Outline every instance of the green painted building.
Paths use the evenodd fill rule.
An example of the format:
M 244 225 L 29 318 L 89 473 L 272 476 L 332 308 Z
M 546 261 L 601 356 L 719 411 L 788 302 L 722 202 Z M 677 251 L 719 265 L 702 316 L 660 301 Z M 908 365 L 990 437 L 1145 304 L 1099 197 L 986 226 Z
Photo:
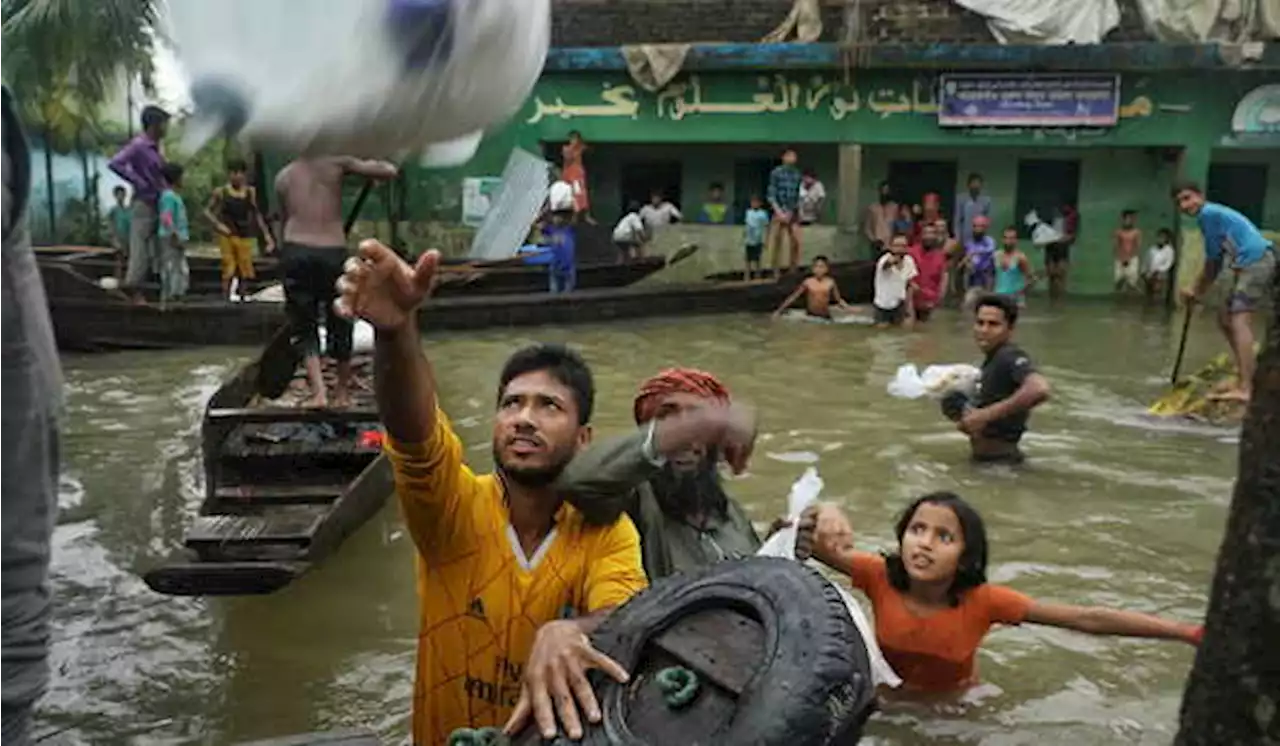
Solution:
M 457 172 L 415 172 L 411 189 L 439 194 L 459 188 L 465 176 L 496 176 L 513 146 L 544 153 L 554 161 L 569 131 L 579 131 L 590 146 L 586 160 L 594 216 L 606 224 L 617 219 L 626 204 L 659 189 L 693 216 L 711 183 L 722 183 L 738 217 L 751 194 L 761 192 L 767 173 L 785 146 L 795 146 L 802 165 L 814 169 L 828 191 L 827 211 L 812 248 L 845 257 L 866 256 L 859 222 L 880 181 L 890 180 L 901 197 L 916 202 L 924 192 L 940 193 L 946 212 L 972 172 L 981 174 L 994 204 L 995 225 L 1016 224 L 1033 206 L 1043 213 L 1066 201 L 1077 204 L 1082 219 L 1070 277 L 1072 292 L 1098 294 L 1111 291 L 1112 234 L 1122 209 L 1135 209 L 1148 238 L 1160 227 L 1189 227 L 1175 215 L 1168 189 L 1180 177 L 1205 183 L 1211 198 L 1227 202 L 1271 230 L 1280 230 L 1280 123 L 1277 119 L 1280 47 L 1270 44 L 1249 66 L 1232 63 L 1213 45 L 1112 44 L 1083 47 L 1026 47 L 922 45 L 879 48 L 860 68 L 847 68 L 834 44 L 735 44 L 693 46 L 679 75 L 655 92 L 634 82 L 617 48 L 556 49 L 524 111 L 490 136 L 475 160 Z M 943 75 L 977 72 L 1009 87 L 1030 70 L 1050 98 L 1101 97 L 1114 80 L 1112 121 L 1087 122 L 1059 106 L 1049 108 L 1062 124 L 985 124 L 983 113 L 958 126 L 945 120 Z M 722 228 L 720 241 L 701 228 L 700 241 L 732 255 L 740 228 Z M 1197 262 L 1198 237 L 1183 230 L 1183 278 Z M 1083 80 L 1091 94 L 1063 93 Z M 436 208 L 456 201 L 436 196 Z

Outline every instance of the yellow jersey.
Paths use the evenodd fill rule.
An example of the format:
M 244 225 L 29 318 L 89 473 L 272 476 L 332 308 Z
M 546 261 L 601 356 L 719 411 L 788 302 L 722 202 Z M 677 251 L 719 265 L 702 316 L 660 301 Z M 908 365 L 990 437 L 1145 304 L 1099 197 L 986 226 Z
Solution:
M 443 412 L 437 409 L 435 429 L 427 443 L 413 444 L 388 439 L 386 447 L 405 520 L 417 548 L 417 583 L 421 609 L 413 714 L 413 742 L 419 746 L 444 745 L 454 728 L 504 725 L 518 699 L 523 672 L 537 629 L 548 621 L 588 614 L 621 604 L 648 584 L 642 568 L 638 533 L 627 516 L 606 527 L 586 526 L 580 513 L 565 502 L 558 510 L 552 530 L 532 556 L 527 558 L 510 524 L 501 482 L 495 474 L 475 475 L 462 461 L 462 445 Z

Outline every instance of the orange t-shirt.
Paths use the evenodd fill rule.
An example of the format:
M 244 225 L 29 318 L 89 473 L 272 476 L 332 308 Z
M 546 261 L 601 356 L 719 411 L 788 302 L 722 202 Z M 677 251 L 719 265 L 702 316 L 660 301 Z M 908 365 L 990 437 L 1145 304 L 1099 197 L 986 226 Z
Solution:
M 964 592 L 958 606 L 942 609 L 924 617 L 916 615 L 905 605 L 902 592 L 890 585 L 884 557 L 872 553 L 854 552 L 850 569 L 853 585 L 865 593 L 873 606 L 876 637 L 886 659 L 908 688 L 935 691 L 955 690 L 976 681 L 975 653 L 992 624 L 1020 624 L 1034 602 L 1027 596 L 1004 586 L 985 584 Z
M 427 443 L 411 444 L 389 439 L 386 444 L 405 521 L 416 545 L 421 624 L 413 704 L 413 742 L 422 746 L 444 744 L 456 727 L 504 726 L 518 698 L 524 667 L 538 628 L 551 620 L 587 614 L 619 605 L 646 586 L 637 531 L 626 515 L 610 526 L 592 527 L 567 502 L 556 512 L 554 528 L 537 551 L 527 558 L 511 526 L 500 481 L 492 474 L 476 475 L 463 463 L 461 443 L 444 414 L 437 409 L 434 431 Z

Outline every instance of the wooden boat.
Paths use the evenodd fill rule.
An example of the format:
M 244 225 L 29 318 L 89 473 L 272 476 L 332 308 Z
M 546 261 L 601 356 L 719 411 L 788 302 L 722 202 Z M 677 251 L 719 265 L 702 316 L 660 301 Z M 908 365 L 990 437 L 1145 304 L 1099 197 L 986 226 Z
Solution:
M 272 593 L 291 582 L 333 552 L 353 532 L 377 512 L 393 492 L 392 472 L 381 451 L 381 438 L 371 392 L 357 389 L 354 406 L 341 410 L 296 407 L 307 394 L 301 370 L 280 399 L 264 400 L 260 395 L 270 367 L 283 358 L 292 361 L 287 330 L 281 328 L 259 360 L 244 367 L 215 393 L 206 406 L 202 426 L 202 447 L 207 489 L 198 514 L 184 536 L 184 556 L 143 575 L 149 588 L 169 595 L 231 595 Z M 358 356 L 353 362 L 358 374 L 369 370 L 371 359 Z
M 438 296 L 534 293 L 548 290 L 546 267 L 526 265 L 517 258 L 490 262 L 455 259 L 445 262 L 444 270 L 463 274 L 459 282 L 441 284 Z M 578 266 L 578 286 L 583 289 L 621 287 L 635 283 L 693 254 L 692 250 L 678 252 L 669 261 L 661 256 L 649 256 L 621 263 L 616 261 L 587 263 Z M 97 247 L 43 247 L 36 250 L 38 260 L 71 263 L 81 274 L 94 279 L 116 275 L 116 261 L 114 249 Z M 218 296 L 221 291 L 221 266 L 218 257 L 188 256 L 190 291 L 193 295 Z M 278 261 L 274 256 L 255 259 L 256 280 L 244 283 L 240 291 L 250 293 L 281 279 Z M 152 282 L 144 284 L 142 290 L 150 296 L 158 296 L 158 285 Z

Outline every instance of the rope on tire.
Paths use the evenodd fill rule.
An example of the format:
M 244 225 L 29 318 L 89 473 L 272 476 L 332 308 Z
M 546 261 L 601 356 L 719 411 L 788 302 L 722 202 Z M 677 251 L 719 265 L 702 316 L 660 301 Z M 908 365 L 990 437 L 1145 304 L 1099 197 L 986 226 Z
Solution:
M 493 727 L 486 727 L 478 729 L 462 728 L 455 729 L 450 735 L 447 741 L 447 746 L 509 746 L 510 741 L 500 728 Z
M 664 701 L 669 709 L 680 709 L 688 705 L 696 698 L 699 691 L 700 683 L 697 674 L 685 667 L 673 666 L 661 670 L 656 675 L 654 680 L 664 694 Z

